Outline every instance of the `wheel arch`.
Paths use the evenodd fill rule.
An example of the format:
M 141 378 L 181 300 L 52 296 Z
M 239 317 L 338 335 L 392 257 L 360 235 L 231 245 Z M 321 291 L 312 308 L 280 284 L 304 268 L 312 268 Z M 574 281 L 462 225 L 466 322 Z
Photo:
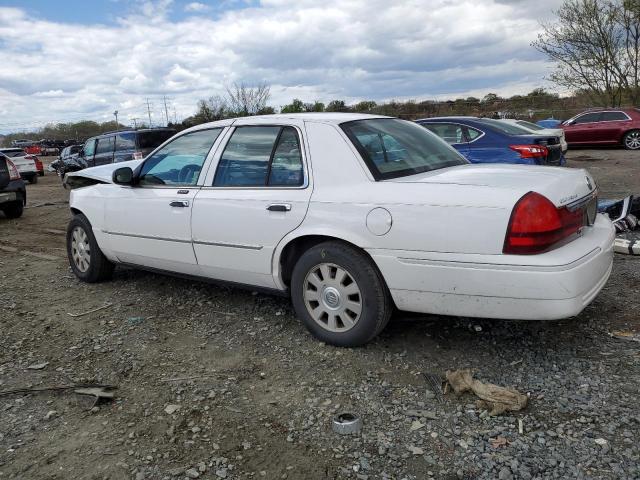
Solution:
M 377 264 L 363 246 L 364 242 L 360 239 L 349 235 L 341 235 L 336 233 L 328 234 L 321 231 L 315 231 L 302 233 L 298 235 L 285 238 L 278 246 L 274 254 L 273 263 L 273 269 L 274 279 L 279 288 L 284 289 L 289 288 L 292 272 L 297 260 L 303 252 L 316 245 L 328 241 L 334 241 L 342 243 L 356 249 L 364 254 L 371 262 L 378 271 L 382 280 L 386 283 Z

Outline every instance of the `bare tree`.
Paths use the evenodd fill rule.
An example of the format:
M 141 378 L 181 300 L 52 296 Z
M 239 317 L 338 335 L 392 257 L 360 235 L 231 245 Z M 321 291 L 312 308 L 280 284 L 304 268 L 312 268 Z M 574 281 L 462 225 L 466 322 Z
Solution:
M 640 35 L 638 22 L 640 18 L 640 2 L 636 0 L 566 0 L 557 12 L 557 21 L 542 25 L 543 31 L 532 45 L 556 63 L 556 69 L 550 76 L 551 80 L 574 91 L 581 91 L 591 96 L 594 102 L 617 107 L 626 96 L 634 103 L 638 100 L 638 66 Z
M 254 115 L 265 111 L 267 103 L 270 97 L 270 87 L 264 83 L 254 87 L 246 86 L 243 82 L 239 84 L 235 83 L 227 88 L 227 100 L 230 110 L 235 114 L 241 116 Z

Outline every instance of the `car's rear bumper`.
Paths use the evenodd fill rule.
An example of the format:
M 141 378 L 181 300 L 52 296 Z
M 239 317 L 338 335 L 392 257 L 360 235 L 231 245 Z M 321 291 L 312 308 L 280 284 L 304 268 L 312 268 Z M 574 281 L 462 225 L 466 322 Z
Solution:
M 26 203 L 26 194 L 25 185 L 23 180 L 13 180 L 5 187 L 0 189 L 0 204 L 21 200 Z
M 402 310 L 436 314 L 491 318 L 542 320 L 560 319 L 577 315 L 593 300 L 606 283 L 612 269 L 614 230 L 610 221 L 600 214 L 595 224 L 580 238 L 551 252 L 533 256 L 495 255 L 459 255 L 440 253 L 370 250 L 371 255 L 383 274 L 397 307 Z

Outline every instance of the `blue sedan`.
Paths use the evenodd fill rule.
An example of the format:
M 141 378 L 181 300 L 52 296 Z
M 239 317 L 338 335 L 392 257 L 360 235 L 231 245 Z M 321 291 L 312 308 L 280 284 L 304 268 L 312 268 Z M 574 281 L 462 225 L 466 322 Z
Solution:
M 563 165 L 565 162 L 559 137 L 535 135 L 517 126 L 491 119 L 471 117 L 439 117 L 417 120 L 417 123 L 428 129 L 446 141 L 463 155 L 472 163 L 496 163 L 550 165 Z

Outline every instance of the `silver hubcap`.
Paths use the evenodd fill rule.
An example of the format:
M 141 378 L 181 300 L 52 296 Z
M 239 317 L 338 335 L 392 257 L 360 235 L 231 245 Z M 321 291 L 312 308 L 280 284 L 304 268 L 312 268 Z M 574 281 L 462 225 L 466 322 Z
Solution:
M 312 318 L 323 328 L 332 332 L 343 332 L 349 330 L 355 326 L 359 319 L 362 311 L 362 297 L 359 287 L 350 273 L 345 269 L 334 264 L 322 263 L 312 268 L 307 275 L 304 282 L 303 291 L 305 305 Z
M 72 230 L 71 247 L 72 259 L 77 269 L 84 273 L 89 269 L 90 263 L 90 246 L 88 237 L 83 228 L 77 226 Z
M 634 131 L 630 133 L 625 137 L 625 145 L 630 149 L 640 149 L 640 131 Z

